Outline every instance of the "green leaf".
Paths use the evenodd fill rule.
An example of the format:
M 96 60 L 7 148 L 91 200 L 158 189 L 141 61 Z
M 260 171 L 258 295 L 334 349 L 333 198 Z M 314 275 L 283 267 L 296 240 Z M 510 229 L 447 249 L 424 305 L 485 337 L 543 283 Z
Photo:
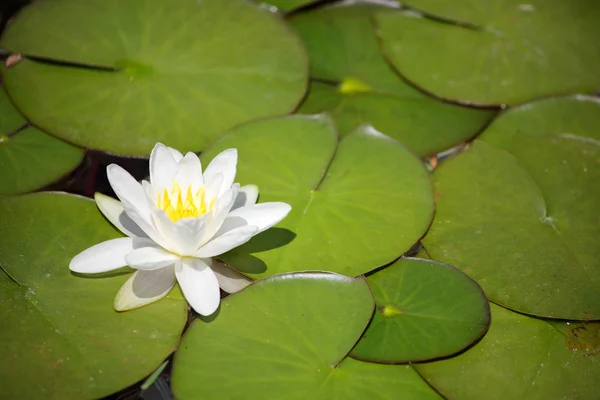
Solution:
M 0 134 L 5 135 L 21 128 L 28 122 L 18 111 L 12 104 L 5 91 L 2 88 L 0 91 Z
M 363 82 L 366 86 L 363 91 L 377 91 L 396 94 L 397 96 L 419 98 L 424 97 L 420 92 L 412 88 L 401 79 L 386 61 L 379 48 L 373 26 L 370 20 L 372 14 L 377 11 L 389 12 L 389 7 L 377 5 L 351 4 L 339 6 L 324 7 L 291 16 L 288 20 L 290 24 L 298 33 L 303 40 L 310 55 L 310 73 L 311 77 L 334 83 L 341 83 L 349 78 L 357 82 Z
M 514 104 L 537 97 L 566 93 L 595 91 L 600 85 L 600 76 L 594 71 L 600 62 L 600 53 L 597 39 L 600 35 L 600 6 L 593 0 L 564 1 L 560 0 L 533 0 L 525 2 L 518 0 L 489 1 L 485 0 L 468 0 L 457 3 L 440 0 L 411 0 L 409 5 L 435 15 L 433 19 L 413 11 L 409 12 L 381 13 L 375 16 L 384 51 L 393 65 L 410 81 L 426 90 L 444 98 L 477 104 Z
M 253 238 L 250 242 L 226 254 L 222 258 L 233 267 L 257 278 L 279 273 L 315 269 L 337 272 L 349 276 L 357 276 L 392 261 L 412 247 L 428 228 L 433 212 L 433 197 L 429 177 L 421 162 L 400 144 L 369 127 L 363 127 L 343 138 L 338 145 L 330 118 L 323 116 L 292 116 L 254 122 L 239 127 L 221 136 L 202 156 L 204 164 L 222 150 L 233 147 L 239 150 L 239 159 L 237 180 L 242 184 L 256 184 L 259 188 L 261 202 L 282 201 L 292 205 L 292 211 L 279 225 Z
M 468 139 L 488 121 L 493 112 L 472 109 L 446 104 L 424 96 L 408 98 L 390 94 L 373 92 L 347 95 L 339 93 L 339 89 L 332 85 L 312 81 L 307 97 L 297 112 L 310 114 L 328 111 L 332 116 L 341 134 L 346 134 L 362 124 L 371 124 L 377 129 L 388 134 L 403 143 L 417 155 L 423 157 L 438 153 Z
M 439 358 L 453 354 L 465 348 L 484 334 L 490 323 L 489 308 L 487 299 L 479 286 L 460 271 L 450 266 L 433 261 L 411 258 L 402 258 L 384 269 L 376 272 L 367 278 L 374 295 L 377 307 L 373 320 L 350 356 L 366 361 L 388 363 L 401 363 Z
M 573 348 L 570 335 L 566 336 L 560 331 L 544 321 L 518 314 L 491 304 L 492 324 L 486 336 L 476 345 L 460 355 L 450 359 L 429 363 L 414 365 L 419 373 L 442 394 L 448 398 L 460 400 L 479 399 L 499 400 L 512 399 L 596 399 L 600 390 L 600 360 L 594 351 Z M 589 332 L 585 326 L 569 323 L 563 326 L 570 331 Z M 596 324 L 589 324 L 591 329 L 598 329 Z
M 320 0 L 264 0 L 266 1 L 261 1 L 261 3 L 275 7 L 276 7 L 276 11 L 289 12 L 296 9 L 318 2 Z
M 345 399 L 362 400 L 366 399 L 381 400 L 441 400 L 440 396 L 426 384 L 410 365 L 386 365 L 363 362 L 346 357 L 341 363 L 331 374 L 330 378 L 318 393 L 311 394 L 310 398 L 327 400 L 332 399 Z
M 41 193 L 23 196 L 0 198 L 0 310 L 0 354 L 2 361 L 0 368 L 0 385 L 6 398 L 51 398 L 55 399 L 103 397 L 130 385 L 150 374 L 176 347 L 187 317 L 186 302 L 168 298 L 134 311 L 118 313 L 113 309 L 114 296 L 128 277 L 125 271 L 116 274 L 88 277 L 72 274 L 68 266 L 71 258 L 83 250 L 102 241 L 118 237 L 118 234 L 96 209 L 94 202 L 75 196 L 57 193 Z
M 597 245 L 600 238 L 600 229 L 596 220 L 600 194 L 596 189 L 600 176 L 600 146 L 594 140 L 573 136 L 538 136 L 519 135 L 514 137 L 512 154 L 478 141 L 467 151 L 443 163 L 434 173 L 435 190 L 438 196 L 436 217 L 428 234 L 424 239 L 424 245 L 434 259 L 450 263 L 465 272 L 482 286 L 490 300 L 517 311 L 546 317 L 587 320 L 600 318 L 600 303 L 598 299 L 600 250 Z
M 342 135 L 348 133 L 360 125 L 367 123 L 400 141 L 420 156 L 431 155 L 455 145 L 470 138 L 488 122 L 495 112 L 490 110 L 479 110 L 446 103 L 422 93 L 405 83 L 388 64 L 381 53 L 370 19 L 372 11 L 388 9 L 380 6 L 351 5 L 322 8 L 293 16 L 289 21 L 305 41 L 311 58 L 311 76 L 319 80 L 312 83 L 309 94 L 297 112 L 310 114 L 327 111 L 331 113 Z
M 217 318 L 208 323 L 197 320 L 190 326 L 175 357 L 172 382 L 175 396 L 180 399 L 193 398 L 302 399 L 363 398 L 388 399 L 399 390 L 428 395 L 419 398 L 436 398 L 433 392 L 409 367 L 393 367 L 369 364 L 353 360 L 342 360 L 358 339 L 372 315 L 374 302 L 366 280 L 362 278 L 355 279 L 321 272 L 302 272 L 275 276 L 254 283 L 242 291 L 223 300 Z
M 295 108 L 306 90 L 307 59 L 300 40 L 282 22 L 279 16 L 248 1 L 182 0 L 175 5 L 161 0 L 89 0 L 75 4 L 69 0 L 54 0 L 49 2 L 35 2 L 22 11 L 4 32 L 0 46 L 13 52 L 70 63 L 57 65 L 26 59 L 3 71 L 6 88 L 18 107 L 37 125 L 55 135 L 78 145 L 125 155 L 147 155 L 157 140 L 183 151 L 199 151 L 221 132 L 240 123 L 257 118 L 288 113 Z
M 14 108 L 4 90 L 0 87 L 0 171 L 0 195 L 9 195 L 22 193 L 35 190 L 47 185 L 66 175 L 80 163 L 83 156 L 83 150 L 50 136 L 34 127 L 28 126 L 27 120 Z
M 581 95 L 554 97 L 528 103 L 509 109 L 501 114 L 478 138 L 496 147 L 509 150 L 513 137 L 519 134 L 537 135 L 561 134 L 565 133 L 600 140 L 600 99 L 596 97 Z

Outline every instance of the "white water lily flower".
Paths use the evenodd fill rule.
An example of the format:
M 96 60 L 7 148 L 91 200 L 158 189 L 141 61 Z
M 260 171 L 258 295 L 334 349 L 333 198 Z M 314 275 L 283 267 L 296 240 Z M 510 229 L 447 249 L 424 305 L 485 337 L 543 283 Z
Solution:
M 120 166 L 112 164 L 107 167 L 108 180 L 120 201 L 98 194 L 94 197 L 101 212 L 127 236 L 97 244 L 74 257 L 69 265 L 72 271 L 83 273 L 99 273 L 117 269 L 127 265 L 137 270 L 119 291 L 115 300 L 115 309 L 121 311 L 139 307 L 165 297 L 177 280 L 187 301 L 199 314 L 210 315 L 217 309 L 220 301 L 219 286 L 230 292 L 249 284 L 246 277 L 212 259 L 248 241 L 255 235 L 271 227 L 283 219 L 292 208 L 286 203 L 276 202 L 256 204 L 258 189 L 255 185 L 242 186 L 234 182 L 237 164 L 237 149 L 228 149 L 217 155 L 202 173 L 201 162 L 195 153 L 188 153 L 184 156 L 176 150 L 157 143 L 150 156 L 150 181 L 139 183 Z

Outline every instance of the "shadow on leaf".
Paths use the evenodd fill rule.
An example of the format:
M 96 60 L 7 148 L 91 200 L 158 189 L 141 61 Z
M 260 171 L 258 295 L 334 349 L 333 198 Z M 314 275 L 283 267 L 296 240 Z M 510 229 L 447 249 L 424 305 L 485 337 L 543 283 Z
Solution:
M 232 267 L 245 274 L 258 274 L 267 271 L 267 265 L 260 259 L 253 254 L 267 251 L 287 245 L 295 239 L 296 234 L 288 229 L 280 228 L 271 228 L 254 237 L 247 243 L 233 250 L 222 256 L 224 260 Z

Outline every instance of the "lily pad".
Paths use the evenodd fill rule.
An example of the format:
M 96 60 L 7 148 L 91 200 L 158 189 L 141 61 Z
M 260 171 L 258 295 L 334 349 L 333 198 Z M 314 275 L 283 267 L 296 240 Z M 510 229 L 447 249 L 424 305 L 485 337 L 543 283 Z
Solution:
M 69 261 L 75 254 L 96 243 L 120 236 L 103 218 L 92 201 L 75 196 L 57 193 L 40 193 L 30 195 L 0 198 L 0 308 L 2 312 L 0 318 L 0 385 L 6 398 L 50 398 L 54 399 L 77 398 L 100 398 L 130 385 L 148 375 L 176 348 L 187 317 L 187 306 L 184 301 L 167 298 L 136 311 L 117 313 L 113 308 L 114 296 L 128 277 L 126 271 L 118 275 L 91 278 L 73 275 L 68 268 Z
M 412 247 L 428 228 L 434 212 L 432 188 L 429 177 L 422 163 L 401 144 L 369 127 L 363 127 L 344 137 L 339 143 L 331 120 L 326 115 L 312 116 L 293 116 L 263 120 L 243 125 L 221 136 L 202 156 L 204 164 L 224 149 L 235 147 L 239 153 L 237 181 L 242 184 L 258 184 L 261 201 L 284 201 L 292 206 L 292 211 L 278 226 L 256 236 L 251 241 L 221 256 L 229 265 L 254 277 L 263 277 L 279 273 L 315 269 L 331 271 L 350 276 L 357 276 L 392 261 Z
M 180 399 L 197 398 L 298 399 L 366 398 L 383 399 L 397 398 L 398 393 L 406 392 L 405 398 L 439 398 L 410 367 L 377 365 L 344 358 L 366 326 L 373 312 L 374 302 L 365 278 L 353 279 L 334 274 L 318 272 L 302 272 L 275 276 L 254 283 L 242 291 L 223 300 L 218 316 L 211 322 L 195 321 L 186 332 L 175 358 L 172 383 L 175 396 Z
M 352 357 L 367 361 L 382 363 L 401 363 L 439 358 L 459 352 L 484 334 L 490 324 L 489 306 L 485 295 L 477 284 L 457 269 L 438 262 L 413 258 L 402 258 L 384 269 L 376 272 L 367 278 L 373 293 L 377 306 L 374 318 L 361 339 L 351 353 Z
M 600 35 L 600 5 L 592 0 L 563 1 L 559 0 L 533 0 L 525 2 L 518 0 L 491 1 L 487 0 L 467 0 L 456 3 L 443 0 L 410 0 L 409 5 L 434 15 L 433 20 L 415 12 L 380 13 L 375 18 L 384 51 L 394 66 L 409 80 L 428 91 L 444 98 L 477 104 L 515 104 L 532 98 L 551 95 L 595 91 L 600 85 L 600 77 L 595 71 L 600 61 L 600 47 L 597 39 Z
M 12 104 L 5 91 L 0 89 L 0 132 L 4 135 L 11 132 L 18 130 L 24 127 L 28 122 L 18 111 Z
M 182 0 L 175 5 L 161 0 L 91 0 L 75 3 L 69 0 L 56 0 L 48 2 L 35 2 L 23 10 L 7 28 L 0 41 L 1 48 L 35 58 L 26 58 L 10 68 L 3 68 L 6 88 L 17 106 L 38 126 L 59 137 L 79 145 L 125 155 L 147 155 L 158 140 L 182 151 L 201 150 L 221 132 L 237 124 L 257 118 L 288 113 L 294 109 L 304 95 L 307 76 L 307 58 L 301 42 L 277 15 L 248 1 Z M 40 62 L 40 58 L 53 60 L 59 63 Z
M 318 2 L 320 0 L 267 0 L 259 2 L 265 5 L 275 7 L 274 11 L 289 12 L 302 7 Z
M 361 4 L 322 8 L 293 16 L 288 20 L 305 41 L 311 60 L 311 76 L 318 81 L 313 81 L 308 96 L 297 112 L 304 113 L 330 112 L 343 136 L 366 122 L 400 141 L 420 156 L 427 156 L 451 147 L 474 136 L 492 117 L 496 111 L 470 108 L 446 103 L 418 91 L 403 81 L 388 64 L 380 51 L 370 18 L 373 11 L 390 9 L 386 7 Z
M 600 193 L 596 190 L 600 177 L 600 145 L 592 140 L 574 136 L 539 136 L 519 135 L 514 137 L 512 150 L 514 155 L 477 140 L 469 150 L 441 164 L 434 172 L 435 189 L 438 196 L 436 218 L 423 242 L 428 252 L 433 258 L 456 266 L 480 284 L 490 300 L 520 312 L 546 317 L 585 320 L 600 318 L 600 302 L 597 294 L 600 283 L 600 250 L 597 245 L 600 238 L 600 230 L 597 220 L 597 206 L 600 202 Z
M 492 324 L 486 336 L 477 344 L 457 357 L 436 362 L 414 365 L 419 373 L 442 394 L 448 398 L 459 400 L 499 399 L 596 399 L 600 390 L 600 357 L 591 351 L 573 348 L 571 343 L 572 334 L 564 335 L 562 330 L 543 321 L 515 313 L 492 304 Z M 584 331 L 586 325 L 563 323 L 564 331 Z
M 53 182 L 66 175 L 80 163 L 83 156 L 83 150 L 50 136 L 36 128 L 29 125 L 26 119 L 14 108 L 4 90 L 0 87 L 0 171 L 0 195 L 11 195 L 36 190 Z
M 479 138 L 496 147 L 509 150 L 512 139 L 515 135 L 524 133 L 530 135 L 568 134 L 600 140 L 600 98 L 596 97 L 580 95 L 554 97 L 528 103 L 509 109 L 492 122 Z

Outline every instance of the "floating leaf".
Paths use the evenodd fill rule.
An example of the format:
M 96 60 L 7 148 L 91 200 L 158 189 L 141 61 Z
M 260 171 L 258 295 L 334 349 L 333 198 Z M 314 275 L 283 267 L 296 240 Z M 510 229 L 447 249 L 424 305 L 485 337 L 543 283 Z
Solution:
M 433 19 L 414 12 L 379 13 L 376 17 L 383 48 L 389 59 L 406 78 L 426 90 L 444 98 L 478 104 L 513 104 L 536 97 L 566 93 L 595 91 L 600 85 L 600 76 L 595 72 L 600 60 L 600 49 L 597 39 L 600 35 L 600 8 L 597 3 L 588 1 L 532 0 L 525 2 L 518 0 L 491 1 L 487 0 L 468 0 L 457 3 L 440 0 L 410 0 L 409 5 L 435 15 Z
M 27 121 L 16 109 L 12 104 L 9 99 L 4 90 L 0 90 L 0 132 L 4 135 L 22 128 L 23 126 L 27 125 Z
M 11 103 L 4 90 L 0 87 L 0 171 L 0 195 L 9 195 L 22 193 L 38 189 L 55 181 L 67 174 L 79 164 L 83 156 L 83 150 L 48 135 L 34 127 L 30 126 L 24 117 L 20 115 Z
M 350 356 L 367 361 L 389 363 L 398 363 L 438 358 L 453 354 L 465 348 L 486 332 L 490 321 L 488 302 L 480 287 L 457 269 L 434 261 L 411 258 L 402 258 L 391 265 L 369 276 L 368 281 L 373 292 L 377 307 L 373 320 Z
M 81 2 L 55 0 L 48 2 L 35 2 L 23 10 L 7 28 L 0 42 L 0 46 L 10 51 L 61 62 L 57 64 L 28 58 L 3 71 L 7 90 L 19 108 L 37 125 L 57 136 L 79 145 L 125 155 L 147 155 L 158 140 L 182 151 L 200 150 L 221 132 L 242 122 L 265 116 L 284 114 L 294 109 L 304 94 L 307 74 L 307 61 L 301 42 L 282 22 L 279 16 L 248 1 L 182 0 L 174 4 L 160 0 L 88 0 Z
M 293 116 L 253 122 L 239 127 L 221 136 L 202 156 L 204 163 L 226 148 L 237 148 L 240 156 L 237 179 L 241 184 L 253 183 L 259 186 L 260 201 L 283 201 L 292 205 L 292 211 L 279 225 L 253 238 L 250 242 L 224 255 L 225 261 L 242 272 L 259 277 L 285 272 L 318 269 L 336 272 L 349 276 L 356 276 L 390 262 L 411 248 L 428 228 L 433 212 L 433 197 L 429 177 L 421 162 L 399 143 L 369 127 L 364 127 L 344 137 L 339 144 L 330 119 L 324 116 Z
M 84 249 L 99 242 L 118 237 L 118 233 L 104 219 L 91 201 L 71 195 L 55 193 L 42 193 L 23 196 L 0 198 L 0 310 L 0 354 L 2 361 L 0 368 L 0 385 L 6 398 L 99 398 L 110 394 L 136 382 L 151 373 L 176 347 L 187 316 L 187 307 L 184 301 L 168 298 L 135 311 L 119 313 L 113 310 L 113 301 L 117 292 L 128 276 L 123 274 L 91 278 L 72 275 L 68 266 L 71 258 Z
M 600 322 L 588 322 L 580 323 L 573 321 L 547 320 L 546 321 L 562 333 L 566 339 L 567 346 L 570 350 L 577 351 L 582 351 L 585 356 L 594 356 L 600 354 Z
M 482 134 L 479 139 L 502 149 L 509 150 L 513 137 L 518 134 L 536 135 L 563 134 L 568 134 L 600 140 L 600 98 L 591 96 L 575 95 L 574 96 L 554 97 L 528 103 L 509 109 L 501 114 Z
M 289 21 L 305 40 L 311 59 L 311 76 L 319 80 L 312 83 L 309 93 L 298 112 L 311 114 L 326 111 L 331 113 L 342 135 L 348 133 L 360 125 L 367 123 L 400 141 L 420 156 L 430 155 L 451 147 L 470 138 L 488 122 L 495 111 L 474 109 L 446 103 L 421 93 L 404 82 L 387 63 L 380 51 L 370 19 L 371 13 L 376 10 L 387 10 L 384 6 L 350 5 L 322 8 L 293 16 Z
M 434 259 L 449 263 L 461 269 L 481 285 L 490 300 L 521 312 L 547 317 L 584 320 L 600 318 L 600 303 L 598 299 L 600 250 L 597 244 L 600 239 L 600 230 L 597 220 L 597 206 L 600 202 L 600 194 L 596 189 L 600 176 L 600 146 L 591 140 L 574 136 L 539 136 L 517 135 L 513 141 L 513 155 L 478 141 L 467 151 L 443 163 L 434 173 L 435 190 L 438 196 L 436 218 L 423 244 Z
M 374 302 L 365 278 L 352 279 L 338 275 L 319 272 L 302 272 L 275 276 L 255 283 L 242 291 L 223 300 L 218 317 L 211 322 L 195 321 L 186 332 L 174 361 L 173 378 L 173 391 L 178 399 L 194 398 L 303 399 L 329 399 L 333 398 L 362 399 L 366 398 L 383 399 L 397 398 L 398 393 L 405 392 L 405 398 L 438 398 L 410 367 L 369 364 L 350 359 L 342 360 L 358 339 L 372 315 Z
M 263 5 L 275 7 L 275 11 L 288 12 L 317 2 L 320 0 L 266 0 L 261 2 Z
M 600 357 L 592 351 L 573 349 L 570 343 L 570 334 L 566 336 L 545 321 L 514 313 L 495 305 L 491 305 L 492 323 L 488 332 L 479 343 L 457 357 L 431 363 L 419 364 L 415 366 L 419 373 L 442 394 L 448 398 L 460 400 L 499 399 L 596 399 L 600 389 Z M 570 323 L 564 326 L 565 330 L 581 330 L 582 325 Z

